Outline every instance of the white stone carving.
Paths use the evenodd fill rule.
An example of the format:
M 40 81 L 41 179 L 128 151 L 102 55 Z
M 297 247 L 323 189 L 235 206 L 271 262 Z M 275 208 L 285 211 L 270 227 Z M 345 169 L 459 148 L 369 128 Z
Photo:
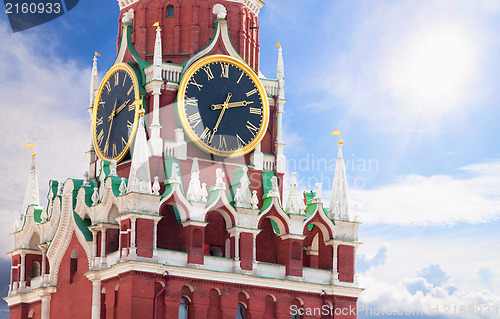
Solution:
M 125 195 L 127 190 L 127 186 L 125 180 L 124 176 L 123 178 L 122 176 L 121 181 L 119 188 L 120 194 L 118 195 L 123 196 Z
M 90 186 L 89 179 L 89 175 L 88 171 L 85 171 L 84 176 L 84 182 L 82 186 L 84 187 L 88 187 Z
M 203 195 L 199 176 L 199 170 L 198 159 L 194 157 L 191 170 L 191 177 L 190 181 L 186 195 L 186 198 L 190 201 L 201 201 Z
M 234 198 L 235 204 L 236 206 L 241 207 L 243 203 L 243 200 L 241 194 L 240 188 L 237 188 L 235 192 Z
M 179 184 L 181 183 L 181 179 L 179 175 L 179 164 L 177 163 L 172 163 L 171 176 L 168 181 L 168 183 L 175 184 Z
M 156 176 L 154 178 L 153 188 L 152 186 L 153 194 L 156 195 L 160 195 L 159 193 L 160 189 L 159 178 L 160 177 Z
M 216 168 L 216 183 L 214 189 L 219 190 L 226 190 L 226 185 L 224 181 L 225 173 L 221 170 L 223 169 L 218 168 L 217 170 Z
M 96 187 L 94 187 L 94 191 L 91 198 L 92 200 L 92 202 L 93 206 L 97 205 L 99 201 L 99 197 L 98 188 Z
M 258 201 L 257 192 L 255 189 L 252 193 L 253 193 L 251 202 L 252 206 L 252 209 L 258 209 L 259 199 Z
M 287 202 L 286 209 L 285 209 L 288 214 L 305 214 L 304 209 L 305 204 L 304 206 L 303 200 L 299 195 L 297 189 L 297 185 L 296 174 L 297 173 L 293 172 L 290 181 L 290 193 Z
M 113 159 L 111 162 L 109 168 L 110 166 L 110 172 L 109 176 L 113 176 L 115 177 L 119 176 L 117 174 L 117 161 Z
M 151 180 L 149 162 L 149 149 L 147 141 L 144 123 L 144 115 L 142 110 L 139 119 L 138 127 L 135 138 L 129 177 L 128 192 L 140 192 L 146 194 L 152 194 L 151 185 Z
M 215 4 L 213 8 L 213 9 L 212 13 L 216 15 L 217 15 L 217 19 L 225 19 L 227 15 L 227 11 L 225 7 L 221 4 Z
M 316 188 L 314 191 L 316 193 L 312 201 L 314 203 L 321 203 L 322 201 L 322 183 L 317 183 L 315 184 Z
M 268 197 L 272 197 L 279 198 L 279 191 L 278 184 L 278 180 L 276 176 L 273 176 L 271 179 L 272 187 L 270 191 L 267 193 Z
M 202 187 L 201 191 L 202 195 L 201 201 L 206 202 L 207 202 L 208 198 L 208 194 L 206 186 L 206 183 L 204 183 L 203 182 Z
M 125 23 L 132 23 L 132 22 L 134 18 L 134 9 L 132 8 L 125 13 L 124 14 L 122 18 L 122 22 Z

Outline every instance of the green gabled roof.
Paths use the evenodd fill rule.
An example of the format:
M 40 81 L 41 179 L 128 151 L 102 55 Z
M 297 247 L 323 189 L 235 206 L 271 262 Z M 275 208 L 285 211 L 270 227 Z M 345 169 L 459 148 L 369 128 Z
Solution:
M 91 207 L 93 203 L 91 198 L 94 191 L 94 187 L 97 187 L 97 184 L 95 180 L 89 180 L 89 185 L 91 185 L 87 187 L 83 187 L 85 193 L 84 197 L 86 206 Z
M 316 192 L 312 191 L 308 192 L 304 192 L 304 193 L 306 200 L 306 205 L 308 205 L 312 203 L 312 201 L 316 195 Z
M 274 172 L 268 171 L 263 171 L 262 174 L 262 178 L 264 194 L 263 198 L 267 198 L 267 194 L 271 191 L 272 187 L 272 185 L 271 178 L 275 176 Z
M 38 206 L 34 206 L 34 221 L 37 223 L 42 223 L 41 215 L 44 209 L 43 207 Z
M 111 179 L 111 188 L 113 193 L 115 197 L 118 197 L 120 194 L 120 190 L 119 190 L 121 183 L 121 178 L 116 176 L 108 176 L 107 178 Z
M 73 215 L 77 226 L 83 234 L 86 240 L 88 241 L 92 241 L 94 239 L 93 238 L 92 234 L 88 228 L 90 225 L 91 227 L 91 220 L 89 219 L 82 220 L 79 215 L 75 212 L 73 210 Z
M 173 185 L 169 184 L 168 181 L 172 175 L 172 165 L 173 163 L 177 163 L 180 170 L 180 163 L 177 159 L 165 157 L 164 162 L 164 166 L 166 177 L 164 184 L 166 185 L 165 191 L 162 196 L 162 198 L 165 197 L 170 194 L 173 190 Z M 179 175 L 180 179 L 180 188 L 183 195 L 184 193 L 181 175 Z
M 310 203 L 312 204 L 308 204 L 306 208 L 306 217 L 308 217 L 312 215 L 317 209 L 318 205 L 317 203 Z

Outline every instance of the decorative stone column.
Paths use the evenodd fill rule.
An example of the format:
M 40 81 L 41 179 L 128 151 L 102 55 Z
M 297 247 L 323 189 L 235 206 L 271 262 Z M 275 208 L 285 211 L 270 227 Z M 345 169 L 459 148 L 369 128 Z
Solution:
M 130 242 L 130 248 L 129 257 L 133 259 L 137 257 L 136 237 L 136 223 L 137 219 L 136 217 L 132 217 L 130 218 L 131 222 Z
M 101 228 L 101 259 L 100 263 L 102 269 L 103 268 L 107 265 L 106 258 L 106 228 Z
M 158 254 L 157 245 L 157 235 L 158 223 L 160 219 L 156 219 L 154 220 L 153 241 L 153 258 L 157 258 Z
M 338 262 L 338 243 L 333 243 L 333 255 L 332 274 L 332 283 L 334 284 L 339 282 Z
M 234 253 L 235 251 L 234 260 L 234 265 L 233 267 L 235 271 L 237 271 L 241 270 L 240 261 L 240 234 L 237 230 L 234 234 L 234 240 L 235 248 Z
M 21 256 L 20 275 L 19 288 L 24 288 L 26 287 L 25 274 L 26 268 L 25 264 L 26 260 L 26 254 L 25 252 L 21 252 Z
M 50 319 L 50 301 L 51 299 L 50 294 L 45 295 L 41 296 L 41 319 Z
M 92 319 L 100 319 L 101 301 L 101 283 L 100 279 L 94 279 L 94 281 L 92 281 L 93 290 L 92 297 Z

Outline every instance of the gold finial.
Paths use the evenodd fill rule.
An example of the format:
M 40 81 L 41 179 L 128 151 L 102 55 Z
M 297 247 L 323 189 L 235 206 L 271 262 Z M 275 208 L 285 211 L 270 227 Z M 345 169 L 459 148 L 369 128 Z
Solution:
M 278 46 L 281 50 L 281 42 L 278 42 L 276 45 L 277 48 Z
M 145 114 L 145 111 L 142 107 L 139 111 L 139 115 L 142 116 Z
M 36 157 L 36 152 L 33 151 L 31 155 L 32 157 Z
M 155 27 L 157 27 L 157 29 L 160 29 L 159 22 L 156 22 L 152 25 Z
M 343 141 L 341 137 L 338 141 L 339 146 L 342 146 L 343 145 Z

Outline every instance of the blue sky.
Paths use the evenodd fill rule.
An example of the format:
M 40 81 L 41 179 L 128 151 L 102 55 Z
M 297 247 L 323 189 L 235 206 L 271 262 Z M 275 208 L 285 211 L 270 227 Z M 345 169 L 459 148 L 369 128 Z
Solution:
M 500 39 L 497 35 L 500 25 L 500 3 L 494 1 L 297 1 L 268 0 L 260 14 L 261 71 L 269 78 L 276 77 L 277 50 L 275 44 L 281 41 L 285 61 L 286 95 L 284 129 L 289 171 L 297 171 L 300 188 L 312 190 L 315 182 L 323 181 L 324 198 L 329 198 L 333 171 L 329 169 L 337 155 L 336 138 L 328 134 L 341 126 L 350 192 L 351 209 L 356 206 L 361 221 L 359 258 L 360 282 L 366 289 L 358 302 L 362 305 L 397 311 L 411 309 L 440 309 L 439 318 L 494 318 L 485 308 L 500 304 L 500 256 L 498 252 L 500 219 L 500 148 L 496 136 L 500 136 L 500 92 Z M 89 144 L 88 104 L 90 67 L 94 51 L 100 51 L 99 72 L 100 78 L 115 59 L 118 9 L 116 1 L 85 0 L 62 17 L 46 24 L 20 33 L 11 34 L 6 14 L 0 12 L 0 89 L 4 123 L 0 128 L 0 139 L 4 152 L 0 160 L 0 173 L 4 180 L 0 193 L 0 215 L 5 222 L 0 228 L 2 234 L 10 233 L 12 221 L 21 208 L 30 159 L 23 145 L 36 136 L 40 190 L 44 199 L 48 180 L 83 176 L 86 159 L 84 153 Z M 484 309 L 469 314 L 452 313 L 451 308 L 472 305 Z M 9 239 L 2 235 L 2 251 L 10 250 Z

